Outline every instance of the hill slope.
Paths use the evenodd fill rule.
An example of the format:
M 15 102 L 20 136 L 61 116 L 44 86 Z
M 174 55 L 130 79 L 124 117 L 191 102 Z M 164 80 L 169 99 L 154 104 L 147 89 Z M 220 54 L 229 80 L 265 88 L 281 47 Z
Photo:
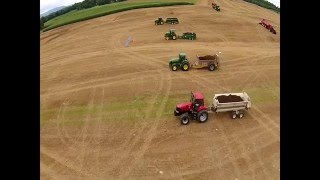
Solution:
M 119 12 L 124 11 L 135 9 L 166 6 L 179 5 L 191 5 L 197 0 L 163 0 L 159 1 L 143 0 L 131 0 L 133 1 L 128 1 L 110 4 L 103 5 L 81 10 L 74 10 L 50 20 L 45 23 L 45 28 L 42 30 L 45 31 L 50 30 L 55 28 L 69 24 L 99 17 Z
M 50 14 L 60 10 L 68 6 L 60 6 L 55 8 L 54 8 L 44 13 L 40 14 L 40 17 L 46 16 Z

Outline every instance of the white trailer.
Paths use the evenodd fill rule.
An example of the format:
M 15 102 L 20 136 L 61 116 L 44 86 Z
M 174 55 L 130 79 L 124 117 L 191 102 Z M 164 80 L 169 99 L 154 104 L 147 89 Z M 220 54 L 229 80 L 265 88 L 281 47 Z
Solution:
M 244 93 L 231 93 L 215 94 L 212 105 L 211 110 L 212 111 L 217 113 L 220 112 L 231 112 L 231 118 L 234 119 L 237 117 L 241 118 L 244 116 L 244 112 L 249 109 L 251 108 L 251 102 L 250 98 L 246 92 L 242 92 Z

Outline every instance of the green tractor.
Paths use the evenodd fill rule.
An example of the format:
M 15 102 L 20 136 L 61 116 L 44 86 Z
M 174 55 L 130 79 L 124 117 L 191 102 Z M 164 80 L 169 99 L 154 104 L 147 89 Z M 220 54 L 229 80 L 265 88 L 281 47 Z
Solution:
M 220 6 L 215 3 L 212 3 L 212 8 L 216 10 L 216 11 L 220 11 Z
M 169 67 L 170 67 L 172 71 L 176 71 L 180 68 L 184 71 L 188 71 L 190 66 L 190 65 L 185 53 L 179 53 L 179 58 L 174 58 L 169 61 Z
M 159 17 L 156 21 L 155 19 L 155 25 L 163 25 L 164 23 L 171 24 L 179 24 L 179 22 L 178 18 L 167 18 L 164 22 L 163 18 Z
M 184 39 L 195 40 L 196 38 L 196 33 L 190 32 L 186 32 L 181 35 L 183 36 L 179 36 L 179 39 Z
M 163 25 L 164 23 L 164 22 L 163 18 L 159 17 L 157 18 L 159 19 L 155 20 L 155 25 Z
M 165 36 L 164 36 L 166 40 L 170 40 L 183 39 L 195 40 L 196 38 L 196 33 L 187 32 L 182 34 L 184 35 L 180 36 L 176 34 L 174 29 L 170 29 L 169 32 L 165 33 Z

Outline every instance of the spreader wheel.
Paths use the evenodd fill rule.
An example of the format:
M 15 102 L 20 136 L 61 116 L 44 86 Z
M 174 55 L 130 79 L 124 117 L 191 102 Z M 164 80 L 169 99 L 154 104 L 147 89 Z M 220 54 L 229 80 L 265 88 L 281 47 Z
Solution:
M 243 118 L 244 114 L 243 112 L 239 112 L 238 117 L 238 118 L 242 119 L 240 118 Z
M 234 110 L 231 114 L 231 118 L 234 119 L 238 116 L 237 115 L 235 111 Z
M 215 65 L 214 64 L 210 64 L 208 68 L 210 71 L 214 71 L 215 69 Z

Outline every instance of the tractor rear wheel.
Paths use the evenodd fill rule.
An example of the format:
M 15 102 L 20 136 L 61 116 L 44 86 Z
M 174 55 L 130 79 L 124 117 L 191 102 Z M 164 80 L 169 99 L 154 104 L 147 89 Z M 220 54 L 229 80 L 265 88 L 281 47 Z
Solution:
M 175 40 L 176 40 L 176 36 L 173 36 L 172 39 Z
M 186 125 L 190 122 L 190 118 L 188 114 L 189 113 L 185 113 L 181 115 L 181 123 L 182 125 Z
M 206 122 L 208 118 L 208 112 L 205 110 L 203 110 L 199 112 L 197 116 L 198 121 L 201 123 Z
M 208 68 L 209 68 L 209 71 L 214 71 L 215 69 L 215 65 L 214 64 L 210 64 Z
M 177 71 L 177 66 L 176 65 L 172 65 L 171 67 L 172 71 Z
M 189 67 L 189 64 L 188 63 L 184 63 L 182 66 L 182 70 L 184 71 L 188 71 Z

